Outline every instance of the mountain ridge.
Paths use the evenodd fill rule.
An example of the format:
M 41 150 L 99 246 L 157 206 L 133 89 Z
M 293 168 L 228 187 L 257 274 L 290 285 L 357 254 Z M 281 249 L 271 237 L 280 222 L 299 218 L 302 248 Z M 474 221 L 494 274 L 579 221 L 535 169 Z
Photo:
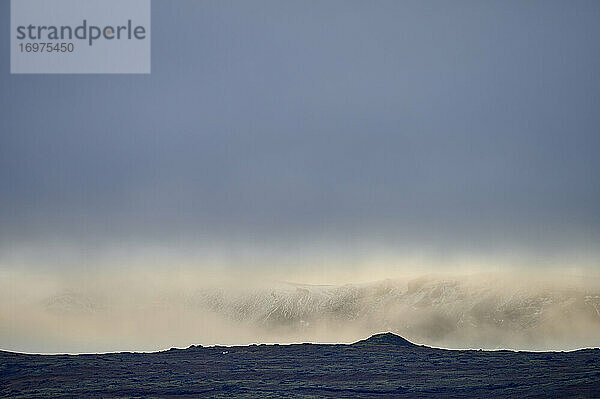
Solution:
M 298 397 L 303 398 L 326 397 L 362 398 L 366 396 L 447 398 L 452 397 L 476 397 L 495 398 L 518 397 L 597 397 L 600 375 L 597 371 L 598 349 L 569 352 L 534 352 L 446 350 L 417 345 L 392 332 L 384 332 L 351 344 L 308 344 L 193 347 L 150 353 L 127 352 L 73 356 L 61 355 L 44 356 L 0 352 L 0 398 L 30 397 L 47 398 L 97 397 L 110 398 L 137 397 L 167 397 L 192 398 L 206 396 L 222 398 L 239 397 Z M 571 381 L 565 383 L 567 374 Z
M 391 332 L 385 332 L 383 333 L 379 333 L 372 335 L 368 338 L 359 341 L 352 344 L 353 345 L 388 345 L 402 347 L 420 347 L 399 335 L 395 334 Z

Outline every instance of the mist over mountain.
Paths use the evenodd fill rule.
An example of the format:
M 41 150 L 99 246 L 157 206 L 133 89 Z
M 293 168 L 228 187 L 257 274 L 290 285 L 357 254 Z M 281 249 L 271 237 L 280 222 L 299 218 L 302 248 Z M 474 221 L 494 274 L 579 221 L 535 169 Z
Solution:
M 190 297 L 188 304 L 194 309 L 216 313 L 230 320 L 262 327 L 270 331 L 277 331 L 284 335 L 297 336 L 324 328 L 332 330 L 393 331 L 419 342 L 434 345 L 457 347 L 557 347 L 598 346 L 600 334 L 600 289 L 572 285 L 535 287 L 536 283 L 510 287 L 495 280 L 467 281 L 449 278 L 423 277 L 406 282 L 389 280 L 369 284 L 334 286 L 285 285 L 278 287 L 237 292 L 220 289 L 206 289 Z
M 37 295 L 14 289 L 10 297 L 5 292 L 0 314 L 2 324 L 12 327 L 1 332 L 5 350 L 25 349 L 30 344 L 27 339 L 40 339 L 42 344 L 33 348 L 37 352 L 76 352 L 126 350 L 159 350 L 168 347 L 195 344 L 230 344 L 312 342 L 350 342 L 381 331 L 391 331 L 419 344 L 452 348 L 500 348 L 546 350 L 561 350 L 600 346 L 600 280 L 567 275 L 547 276 L 536 280 L 527 274 L 505 274 L 427 275 L 415 278 L 391 279 L 359 284 L 317 285 L 243 279 L 237 282 L 187 278 L 185 283 L 154 282 L 147 276 L 139 275 L 134 279 L 103 278 L 48 287 Z M 30 333 L 22 337 L 19 332 L 28 328 Z

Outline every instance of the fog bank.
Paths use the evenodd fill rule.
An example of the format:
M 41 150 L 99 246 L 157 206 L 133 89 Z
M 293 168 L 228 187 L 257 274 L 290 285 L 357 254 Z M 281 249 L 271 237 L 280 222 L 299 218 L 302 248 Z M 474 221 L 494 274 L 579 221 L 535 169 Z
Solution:
M 99 352 L 124 350 L 151 351 L 192 345 L 311 342 L 351 342 L 381 331 L 391 331 L 420 344 L 454 348 L 505 348 L 535 350 L 564 350 L 600 345 L 600 279 L 580 276 L 563 272 L 441 273 L 416 274 L 370 282 L 318 285 L 271 279 L 264 275 L 233 275 L 229 273 L 155 270 L 86 273 L 64 279 L 58 276 L 4 270 L 2 274 L 0 292 L 0 337 L 2 349 L 29 352 Z

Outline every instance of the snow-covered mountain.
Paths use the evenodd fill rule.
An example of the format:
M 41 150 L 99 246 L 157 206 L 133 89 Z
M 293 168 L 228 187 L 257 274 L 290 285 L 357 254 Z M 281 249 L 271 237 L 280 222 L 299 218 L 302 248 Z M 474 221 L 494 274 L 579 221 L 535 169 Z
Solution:
M 153 290 L 142 287 L 115 290 L 109 294 L 72 290 L 58 293 L 43 301 L 43 312 L 51 323 L 69 323 L 74 326 L 89 326 L 89 330 L 105 329 L 114 336 L 129 334 L 133 340 L 138 330 L 168 339 L 172 335 L 183 343 L 211 343 L 294 342 L 302 341 L 349 342 L 381 331 L 391 331 L 418 343 L 457 348 L 569 349 L 600 345 L 600 283 L 589 279 L 558 279 L 543 282 L 532 279 L 503 279 L 496 276 L 458 277 L 429 276 L 403 280 L 387 280 L 363 284 L 329 285 L 312 285 L 285 283 L 248 284 L 244 286 L 224 284 L 186 290 Z
M 388 280 L 364 285 L 320 286 L 282 284 L 277 287 L 245 290 L 205 289 L 188 298 L 188 306 L 200 310 L 215 313 L 231 320 L 282 331 L 292 329 L 298 332 L 327 327 L 380 331 L 393 331 L 422 343 L 457 346 L 514 347 L 516 342 L 526 345 L 542 345 L 568 340 L 574 345 L 600 345 L 600 290 L 586 289 L 580 286 L 529 285 L 525 282 L 513 285 L 506 281 L 484 280 L 464 280 L 427 277 L 404 282 Z

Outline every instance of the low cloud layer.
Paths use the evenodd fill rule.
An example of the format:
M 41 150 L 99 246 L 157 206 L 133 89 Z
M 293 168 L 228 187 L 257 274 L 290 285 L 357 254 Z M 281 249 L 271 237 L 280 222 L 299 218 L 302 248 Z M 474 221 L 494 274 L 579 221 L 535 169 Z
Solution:
M 500 274 L 430 274 L 423 276 L 355 284 L 321 285 L 279 282 L 248 275 L 234 282 L 230 276 L 190 273 L 157 273 L 89 274 L 69 282 L 31 275 L 4 274 L 0 312 L 0 336 L 4 349 L 32 352 L 85 352 L 127 350 L 159 350 L 174 346 L 183 347 L 193 344 L 243 344 L 273 342 L 351 342 L 381 331 L 392 331 L 420 344 L 456 348 L 505 348 L 534 350 L 567 349 L 600 345 L 600 279 L 561 274 L 504 273 Z

